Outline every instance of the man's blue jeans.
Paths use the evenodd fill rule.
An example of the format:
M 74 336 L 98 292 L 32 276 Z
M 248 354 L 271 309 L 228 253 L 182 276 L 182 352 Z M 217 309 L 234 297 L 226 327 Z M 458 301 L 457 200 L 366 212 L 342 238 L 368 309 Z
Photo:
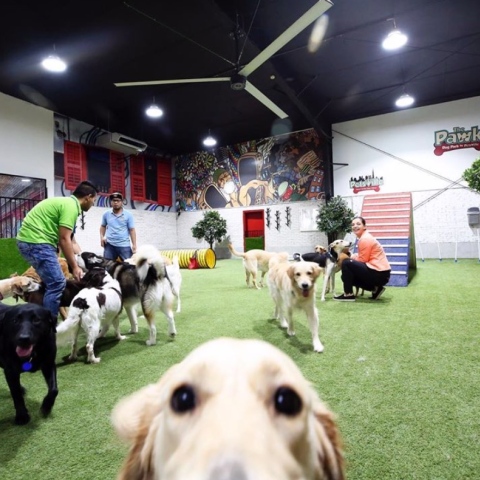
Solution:
M 119 257 L 123 261 L 132 257 L 133 252 L 130 246 L 126 247 L 122 247 L 116 246 L 106 243 L 104 249 L 104 258 L 115 261 Z
M 45 285 L 45 293 L 43 301 L 43 306 L 51 311 L 56 318 L 58 315 L 61 297 L 66 285 L 66 280 L 59 263 L 57 255 L 57 251 L 54 246 L 47 244 L 35 244 L 17 241 L 17 247 L 22 256 L 30 265 L 34 267 Z

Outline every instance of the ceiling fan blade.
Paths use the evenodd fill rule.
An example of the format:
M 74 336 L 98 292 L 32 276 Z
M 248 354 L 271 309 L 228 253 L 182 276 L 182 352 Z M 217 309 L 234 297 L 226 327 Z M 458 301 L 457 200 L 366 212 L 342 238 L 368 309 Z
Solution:
M 283 119 L 288 117 L 288 114 L 282 110 L 259 90 L 248 81 L 246 81 L 245 90 L 248 92 L 269 109 L 276 114 L 279 118 Z
M 289 27 L 265 49 L 237 73 L 246 77 L 250 74 L 265 62 L 279 50 L 308 26 L 329 9 L 334 4 L 329 0 L 320 0 L 315 4 L 311 8 Z
M 150 81 L 130 82 L 114 83 L 115 86 L 120 87 L 140 86 L 155 85 L 177 84 L 194 83 L 205 83 L 209 82 L 230 81 L 230 77 L 214 77 L 212 78 L 200 78 L 180 79 L 164 80 Z

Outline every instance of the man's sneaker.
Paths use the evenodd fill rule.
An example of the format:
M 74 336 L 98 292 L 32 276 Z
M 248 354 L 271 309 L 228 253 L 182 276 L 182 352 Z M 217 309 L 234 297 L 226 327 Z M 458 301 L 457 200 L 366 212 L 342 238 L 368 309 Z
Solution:
M 335 300 L 340 301 L 355 302 L 355 296 L 347 296 L 343 294 L 339 295 L 337 295 L 332 298 Z
M 387 289 L 384 287 L 377 287 L 375 291 L 372 294 L 371 299 L 374 300 L 378 300 L 385 291 Z

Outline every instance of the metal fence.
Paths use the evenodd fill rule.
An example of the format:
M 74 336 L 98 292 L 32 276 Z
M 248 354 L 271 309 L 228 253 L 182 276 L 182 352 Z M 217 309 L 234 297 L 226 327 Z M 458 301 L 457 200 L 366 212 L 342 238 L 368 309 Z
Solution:
M 2 197 L 0 195 L 0 238 L 15 238 L 21 226 L 22 222 L 29 210 L 31 210 L 35 205 L 41 201 L 41 199 L 22 198 Z

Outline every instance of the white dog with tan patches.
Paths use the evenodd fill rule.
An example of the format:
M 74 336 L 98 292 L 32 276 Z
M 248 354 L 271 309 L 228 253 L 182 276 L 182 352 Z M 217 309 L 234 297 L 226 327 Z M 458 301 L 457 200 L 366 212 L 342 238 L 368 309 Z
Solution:
M 292 360 L 273 345 L 263 341 L 220 338 L 205 343 L 193 351 L 180 363 L 170 368 L 156 384 L 149 385 L 120 401 L 113 410 L 112 420 L 118 435 L 132 445 L 116 480 L 322 480 L 344 480 L 344 472 L 341 443 L 334 416 L 320 400 L 317 394 Z
M 321 272 L 319 265 L 314 262 L 303 261 L 290 263 L 288 262 L 281 262 L 276 259 L 272 259 L 270 263 L 268 275 L 268 282 L 270 294 L 275 304 L 275 316 L 280 322 L 281 328 L 287 328 L 287 333 L 291 336 L 295 335 L 293 316 L 293 311 L 295 308 L 303 310 L 307 317 L 312 337 L 314 351 L 318 352 L 322 352 L 324 348 L 319 338 L 319 323 L 318 312 L 315 304 L 316 286 L 316 281 Z

